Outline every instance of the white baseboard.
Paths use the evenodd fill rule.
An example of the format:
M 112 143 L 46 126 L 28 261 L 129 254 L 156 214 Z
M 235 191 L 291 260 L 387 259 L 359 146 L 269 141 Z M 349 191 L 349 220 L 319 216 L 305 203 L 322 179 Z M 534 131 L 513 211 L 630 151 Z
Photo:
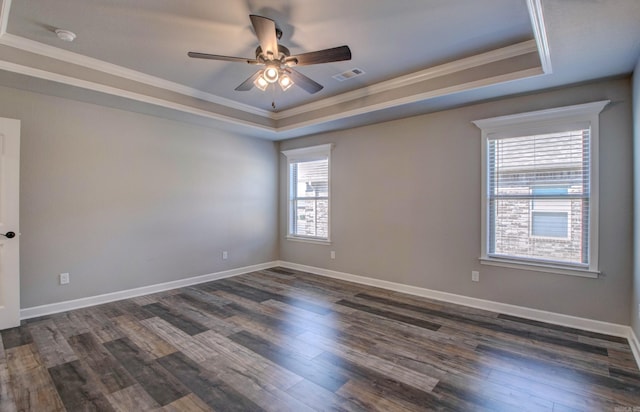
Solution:
M 193 277 L 152 285 L 94 296 L 49 304 L 21 309 L 20 312 L 20 319 L 23 320 L 46 315 L 97 305 L 120 300 L 164 291 L 234 276 L 260 270 L 271 268 L 278 265 L 279 262 L 269 262 Z
M 279 261 L 280 266 L 292 269 L 343 280 L 386 289 L 432 299 L 515 316 L 588 331 L 596 332 L 619 337 L 629 338 L 630 326 L 610 323 L 540 310 L 476 298 L 392 282 L 304 265 L 283 261 Z
M 627 338 L 637 364 L 640 369 L 640 343 L 637 336 L 636 335 L 631 327 L 627 328 L 629 329 Z

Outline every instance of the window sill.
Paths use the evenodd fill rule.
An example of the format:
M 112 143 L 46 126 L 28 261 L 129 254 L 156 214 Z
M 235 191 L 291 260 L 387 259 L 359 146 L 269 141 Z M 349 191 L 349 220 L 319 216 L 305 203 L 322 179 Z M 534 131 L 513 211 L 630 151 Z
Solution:
M 290 241 L 306 243 L 322 245 L 330 245 L 332 241 L 328 240 L 317 239 L 311 238 L 307 238 L 290 236 L 286 236 L 286 239 Z
M 558 274 L 591 278 L 598 278 L 600 273 L 599 271 L 594 271 L 587 269 L 575 268 L 563 266 L 548 264 L 534 262 L 497 258 L 483 257 L 479 259 L 481 264 L 495 266 L 526 270 L 535 271 Z

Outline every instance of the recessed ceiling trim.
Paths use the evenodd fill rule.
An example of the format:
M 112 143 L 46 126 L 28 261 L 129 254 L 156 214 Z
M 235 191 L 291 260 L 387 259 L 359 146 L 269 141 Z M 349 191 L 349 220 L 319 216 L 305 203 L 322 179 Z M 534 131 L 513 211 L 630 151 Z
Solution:
M 542 6 L 542 0 L 527 0 L 527 4 L 535 39 L 540 57 L 542 67 L 545 74 L 551 74 L 552 70 L 549 46 L 546 31 Z
M 276 132 L 275 128 L 244 120 L 232 117 L 167 100 L 129 91 L 114 87 L 90 81 L 85 80 L 31 67 L 0 60 L 0 70 L 3 70 L 42 79 L 90 90 L 126 98 L 150 104 L 200 116 L 256 129 L 261 131 Z
M 275 138 L 279 132 L 289 131 L 387 108 L 493 84 L 498 81 L 507 81 L 551 72 L 551 63 L 543 15 L 542 0 L 526 0 L 533 31 L 534 39 L 466 58 L 436 66 L 366 87 L 279 112 L 273 112 L 201 91 L 197 89 L 120 66 L 8 33 L 7 29 L 11 0 L 0 0 L 0 44 L 104 73 L 118 77 L 250 114 L 272 122 L 273 126 L 263 124 L 259 121 L 250 121 L 166 99 L 129 91 L 97 82 L 77 79 L 60 73 L 52 73 L 36 68 L 0 60 L 0 69 L 127 98 L 208 118 L 250 127 Z M 535 52 L 539 57 L 541 67 L 517 71 L 445 88 L 357 107 L 342 113 L 322 115 L 322 110 L 335 105 L 369 97 L 376 94 L 390 91 L 486 64 Z M 315 116 L 301 116 L 308 119 L 297 121 L 293 119 L 288 125 L 285 119 L 315 111 L 321 111 Z M 286 126 L 276 127 L 283 122 Z
M 0 11 L 0 36 L 4 35 L 6 33 L 11 5 L 11 0 L 1 0 Z
M 426 80 L 444 76 L 457 72 L 537 51 L 535 40 L 529 40 L 520 43 L 461 59 L 422 70 L 369 86 L 300 106 L 274 113 L 272 117 L 276 120 L 279 120 L 328 107 L 341 103 L 362 98 L 379 93 L 422 82 Z
M 541 67 L 536 67 L 500 75 L 460 84 L 409 96 L 404 97 L 354 109 L 345 111 L 331 115 L 276 128 L 276 132 L 283 132 L 327 122 L 333 121 L 381 110 L 447 95 L 496 84 L 535 76 L 543 74 Z
M 0 37 L 0 43 L 12 47 L 25 51 L 99 71 L 152 86 L 171 91 L 249 113 L 269 118 L 271 112 L 208 93 L 183 85 L 120 66 L 82 55 L 63 49 L 38 42 L 8 33 L 6 33 Z

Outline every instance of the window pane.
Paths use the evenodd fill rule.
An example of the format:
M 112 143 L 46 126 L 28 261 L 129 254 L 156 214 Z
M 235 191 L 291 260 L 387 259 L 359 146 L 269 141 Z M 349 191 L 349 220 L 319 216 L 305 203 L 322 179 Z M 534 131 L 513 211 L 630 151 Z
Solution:
M 292 166 L 296 167 L 295 177 L 295 197 L 328 197 L 328 162 L 325 158 L 324 160 L 312 161 L 293 164 Z
M 295 230 L 294 234 L 298 236 L 328 238 L 328 200 L 294 200 L 295 220 Z

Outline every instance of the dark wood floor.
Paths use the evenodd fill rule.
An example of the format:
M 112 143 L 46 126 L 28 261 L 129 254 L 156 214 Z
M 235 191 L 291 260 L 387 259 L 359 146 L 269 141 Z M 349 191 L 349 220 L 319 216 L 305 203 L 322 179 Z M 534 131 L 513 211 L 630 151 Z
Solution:
M 275 268 L 228 279 L 30 320 L 18 328 L 1 331 L 3 349 L 0 359 L 0 411 L 149 411 L 308 411 L 312 410 L 381 411 L 455 410 L 460 411 L 640 411 L 640 375 L 626 339 L 572 329 L 434 301 L 279 268 Z

